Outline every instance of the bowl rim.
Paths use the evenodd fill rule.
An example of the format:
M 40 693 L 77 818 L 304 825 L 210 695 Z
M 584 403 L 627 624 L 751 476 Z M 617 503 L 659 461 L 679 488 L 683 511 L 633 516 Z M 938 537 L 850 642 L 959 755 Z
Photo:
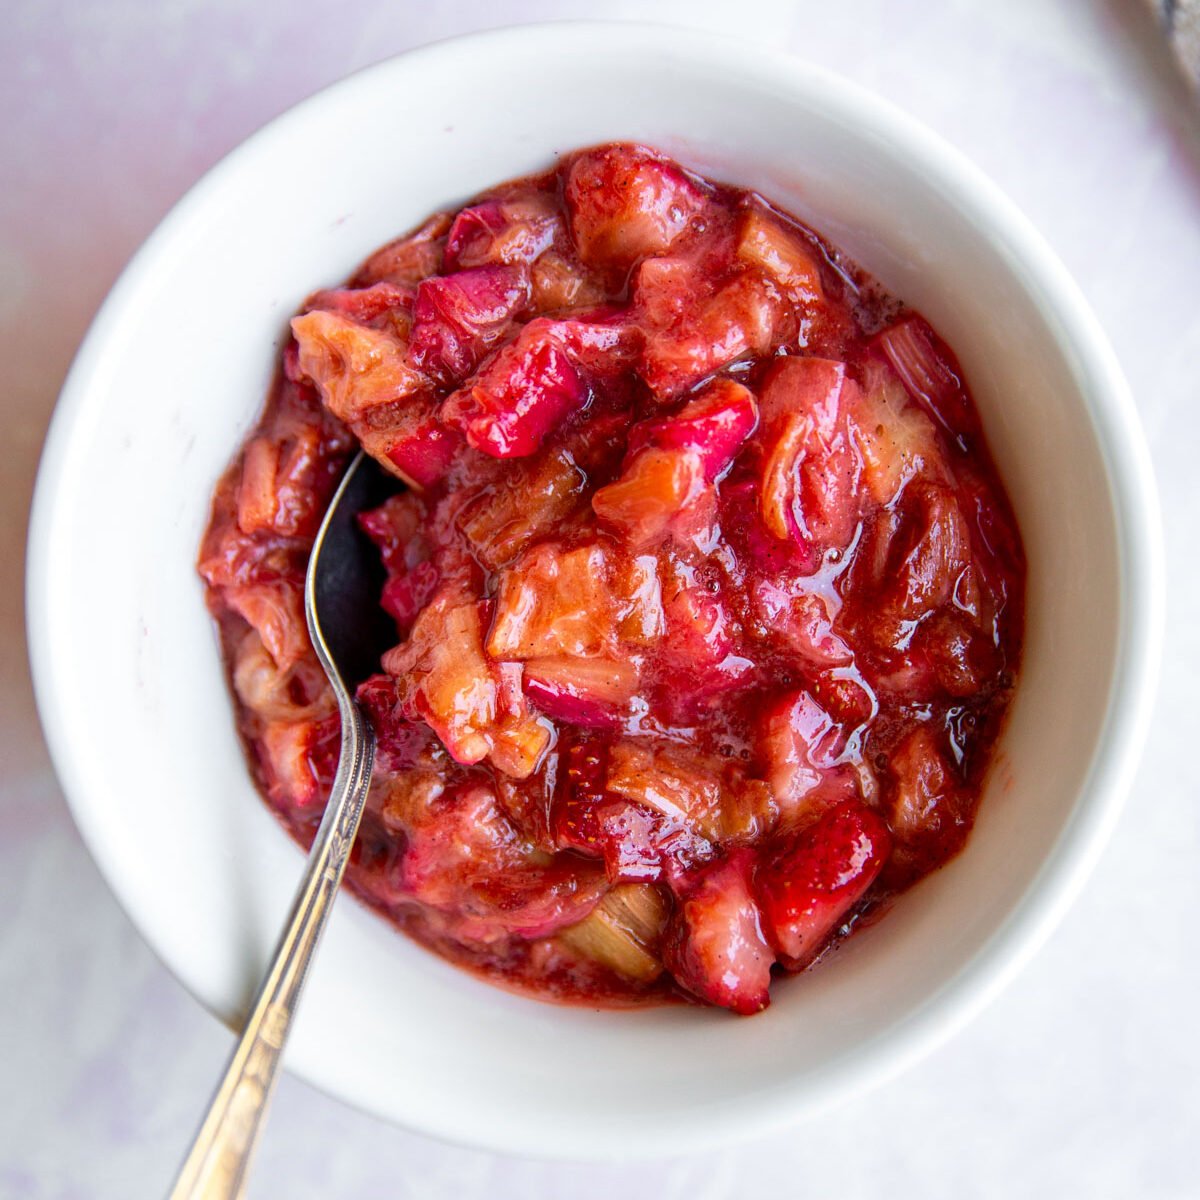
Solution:
M 549 21 L 509 26 L 452 37 L 411 49 L 361 69 L 315 92 L 267 122 L 207 170 L 172 207 L 126 265 L 94 317 L 62 386 L 42 451 L 31 508 L 26 557 L 26 631 L 36 704 L 50 755 L 76 825 L 110 890 L 153 953 L 204 1007 L 221 1019 L 212 1004 L 176 972 L 165 949 L 151 941 L 123 884 L 119 860 L 71 752 L 69 731 L 55 696 L 58 666 L 45 613 L 51 586 L 49 549 L 59 517 L 60 479 L 80 410 L 104 379 L 109 358 L 119 349 L 121 326 L 162 256 L 243 163 L 282 132 L 330 100 L 379 75 L 401 72 L 412 61 L 527 48 L 530 38 L 563 49 L 581 44 L 644 50 L 649 43 L 732 78 L 751 78 L 787 104 L 808 103 L 816 86 L 846 118 L 906 147 L 1024 267 L 1024 290 L 1041 292 L 1055 342 L 1073 352 L 1080 367 L 1080 394 L 1096 435 L 1114 513 L 1120 581 L 1118 646 L 1107 708 L 1091 764 L 1058 840 L 1004 924 L 979 948 L 951 982 L 914 1012 L 823 1073 L 817 1084 L 761 1091 L 739 1111 L 721 1110 L 721 1138 L 737 1141 L 777 1129 L 891 1078 L 950 1038 L 990 1002 L 1040 948 L 1081 890 L 1116 823 L 1140 759 L 1154 705 L 1163 640 L 1165 583 L 1161 522 L 1150 457 L 1130 391 L 1108 339 L 1079 289 L 1050 246 L 1016 205 L 966 156 L 904 110 L 823 66 L 743 39 L 658 23 L 617 21 Z M 522 1143 L 417 1117 L 405 1125 L 442 1140 L 542 1158 L 642 1157 L 712 1147 L 714 1131 L 706 1121 L 618 1141 L 610 1135 L 566 1136 L 559 1126 L 549 1147 L 532 1130 Z M 294 1059 L 287 1069 L 354 1107 L 362 1107 L 354 1094 Z

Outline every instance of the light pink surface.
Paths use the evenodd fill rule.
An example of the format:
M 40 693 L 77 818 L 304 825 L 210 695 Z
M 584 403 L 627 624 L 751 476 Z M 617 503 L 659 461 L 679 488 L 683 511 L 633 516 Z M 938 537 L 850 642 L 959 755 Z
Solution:
M 936 0 L 921 5 L 874 0 L 843 6 L 744 0 L 737 5 L 610 3 L 604 15 L 644 15 L 739 33 L 837 67 L 920 116 L 984 167 L 1039 225 L 1082 285 L 1114 342 L 1142 410 L 1161 483 L 1170 567 L 1169 643 L 1158 727 L 1118 834 L 1081 902 L 1045 951 L 999 1002 L 951 1045 L 890 1086 L 782 1137 L 692 1161 L 607 1169 L 549 1166 L 451 1149 L 384 1126 L 285 1078 L 262 1151 L 253 1196 L 581 1197 L 735 1197 L 769 1190 L 784 1195 L 1181 1197 L 1200 1193 L 1192 1136 L 1200 1101 L 1200 1042 L 1193 1010 L 1200 983 L 1200 870 L 1192 758 L 1200 601 L 1195 524 L 1200 510 L 1198 362 L 1200 350 L 1200 120 L 1142 8 L 1134 3 L 1015 0 L 1003 6 Z M 6 14 L 0 68 L 0 358 L 7 371 L 0 404 L 8 439 L 0 482 L 0 548 L 10 565 L 0 582 L 0 1087 L 0 1195 L 120 1197 L 163 1192 L 222 1063 L 230 1037 L 187 996 L 142 945 L 100 880 L 71 824 L 41 743 L 25 668 L 19 566 L 36 457 L 57 389 L 86 323 L 128 254 L 204 169 L 270 116 L 342 74 L 401 49 L 469 29 L 559 15 L 597 15 L 585 4 L 517 3 L 427 5 L 365 3 L 339 13 L 305 0 L 284 7 L 166 2 L 46 5 L 20 0 Z M 563 1103 L 587 1081 L 564 1074 Z

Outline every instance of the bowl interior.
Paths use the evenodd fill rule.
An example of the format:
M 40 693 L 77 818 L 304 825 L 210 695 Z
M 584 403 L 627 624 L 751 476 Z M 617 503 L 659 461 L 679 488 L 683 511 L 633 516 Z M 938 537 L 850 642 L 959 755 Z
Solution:
M 1124 403 L 1119 379 L 1061 280 L 1011 211 L 939 144 L 848 86 L 815 70 L 677 32 L 562 26 L 506 32 L 434 47 L 361 73 L 288 114 L 233 154 L 195 189 L 145 247 L 106 305 L 71 375 L 46 455 L 31 546 L 31 632 L 39 699 L 55 758 L 81 827 L 109 880 L 151 944 L 194 993 L 226 1019 L 244 1006 L 299 878 L 300 857 L 252 791 L 235 736 L 215 641 L 193 565 L 213 485 L 260 407 L 287 318 L 311 289 L 339 281 L 376 245 L 485 185 L 544 167 L 565 149 L 617 138 L 647 140 L 717 178 L 756 188 L 810 221 L 931 319 L 961 356 L 1019 518 L 1030 562 L 1025 670 L 973 837 L 962 856 L 907 895 L 881 924 L 856 936 L 818 973 L 777 986 L 770 1011 L 747 1022 L 692 1008 L 616 1013 L 546 1006 L 483 985 L 420 950 L 350 901 L 339 905 L 304 1003 L 288 1061 L 310 1079 L 366 1108 L 436 1134 L 518 1152 L 585 1156 L 675 1150 L 779 1123 L 901 1063 L 966 1015 L 1043 930 L 1095 848 L 1121 783 L 1111 725 L 1129 635 L 1127 522 L 1145 519 L 1114 506 L 1112 407 Z

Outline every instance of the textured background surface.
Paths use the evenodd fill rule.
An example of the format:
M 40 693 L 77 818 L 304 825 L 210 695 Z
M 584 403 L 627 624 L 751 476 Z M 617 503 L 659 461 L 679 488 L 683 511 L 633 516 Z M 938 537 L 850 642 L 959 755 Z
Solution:
M 1170 566 L 1168 653 L 1154 734 L 1117 835 L 1079 904 L 1029 970 L 964 1034 L 896 1082 L 784 1135 L 691 1160 L 606 1168 L 547 1165 L 453 1149 L 386 1126 L 285 1077 L 263 1145 L 252 1196 L 388 1196 L 464 1200 L 551 1196 L 719 1200 L 758 1193 L 820 1197 L 1200 1197 L 1200 1041 L 1195 1014 L 1200 985 L 1200 851 L 1194 762 L 1200 597 L 1196 525 L 1200 510 L 1200 118 L 1145 5 L 1129 0 L 860 0 L 854 6 L 763 0 L 724 4 L 611 0 L 604 12 L 724 29 L 835 67 L 923 118 L 990 173 L 1050 239 L 1096 308 L 1132 382 L 1160 477 Z M 272 115 L 348 71 L 414 45 L 478 27 L 595 12 L 583 2 L 472 0 L 434 5 L 364 0 L 338 12 L 313 0 L 251 7 L 236 0 L 6 0 L 0 54 L 0 415 L 5 436 L 0 477 L 0 817 L 0 1197 L 127 1197 L 163 1193 L 230 1045 L 228 1036 L 165 972 L 119 911 L 78 838 L 45 754 L 32 705 L 22 630 L 21 560 L 36 459 L 58 387 L 88 320 L 131 251 L 202 171 Z M 564 1068 L 563 1103 L 588 1083 Z

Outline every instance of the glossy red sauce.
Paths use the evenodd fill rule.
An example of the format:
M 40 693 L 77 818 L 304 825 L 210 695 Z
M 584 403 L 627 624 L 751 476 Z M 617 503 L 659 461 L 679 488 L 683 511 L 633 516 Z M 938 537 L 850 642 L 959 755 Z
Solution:
M 628 1003 L 685 995 L 749 1014 L 767 1005 L 771 974 L 807 968 L 882 903 L 955 855 L 967 836 L 1020 660 L 1025 569 L 1020 537 L 956 358 L 936 334 L 807 227 L 748 192 L 710 184 L 649 149 L 622 145 L 570 154 L 548 175 L 507 183 L 374 253 L 346 287 L 314 293 L 297 319 L 262 418 L 218 487 L 199 565 L 220 630 L 243 738 L 259 789 L 299 843 L 313 836 L 337 762 L 337 713 L 306 636 L 301 595 L 309 548 L 341 470 L 360 443 L 398 478 L 396 495 L 359 519 L 388 571 L 380 603 L 396 624 L 396 644 L 358 694 L 379 739 L 376 777 L 348 878 L 351 889 L 432 950 L 508 985 L 548 998 Z

